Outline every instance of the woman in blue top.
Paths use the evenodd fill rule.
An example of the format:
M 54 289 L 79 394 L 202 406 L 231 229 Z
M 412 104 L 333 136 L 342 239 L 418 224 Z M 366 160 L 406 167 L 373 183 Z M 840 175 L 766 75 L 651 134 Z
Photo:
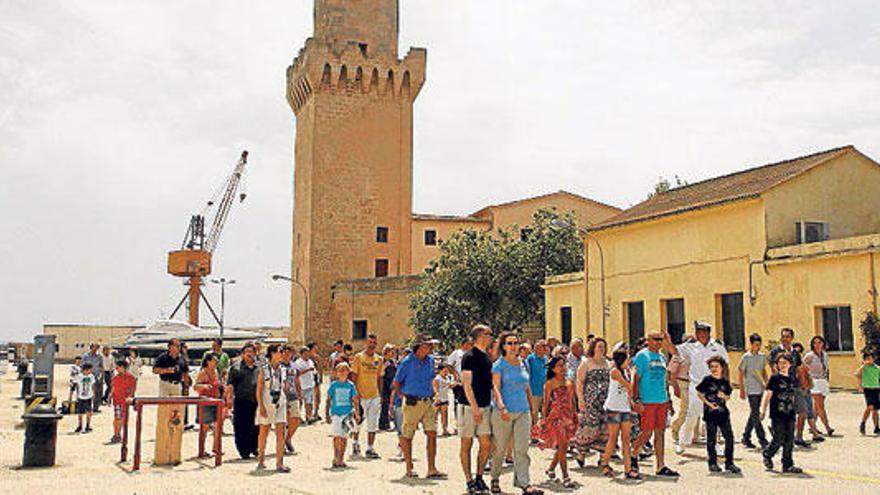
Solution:
M 529 473 L 530 459 L 528 455 L 531 425 L 530 403 L 531 399 L 529 374 L 526 367 L 518 355 L 519 341 L 517 335 L 511 332 L 505 332 L 499 337 L 501 357 L 494 363 L 492 370 L 494 406 L 491 421 L 496 444 L 491 468 L 491 493 L 501 493 L 499 479 L 504 461 L 504 455 L 510 442 L 513 441 L 514 486 L 521 488 L 524 494 L 540 494 L 544 493 L 530 484 Z

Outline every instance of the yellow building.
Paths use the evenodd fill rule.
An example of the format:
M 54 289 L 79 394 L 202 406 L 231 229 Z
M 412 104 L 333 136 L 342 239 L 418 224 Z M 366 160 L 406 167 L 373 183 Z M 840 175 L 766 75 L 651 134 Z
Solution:
M 330 289 L 331 309 L 328 313 L 335 336 L 356 343 L 366 338 L 368 333 L 375 333 L 381 342 L 404 342 L 410 339 L 413 333 L 408 323 L 410 298 L 417 289 L 425 268 L 440 254 L 440 244 L 456 232 L 464 230 L 493 231 L 504 229 L 518 228 L 521 236 L 528 234 L 528 226 L 537 210 L 549 208 L 562 212 L 571 212 L 579 225 L 594 225 L 620 213 L 620 209 L 565 191 L 556 192 L 485 207 L 467 216 L 416 214 L 412 216 L 411 250 L 413 265 L 412 275 L 380 276 L 370 278 L 342 279 L 335 282 Z
M 734 352 L 742 349 L 749 333 L 762 334 L 765 345 L 778 339 L 780 327 L 795 328 L 797 340 L 806 346 L 813 335 L 823 335 L 830 343 L 831 384 L 838 387 L 852 387 L 857 384 L 849 375 L 858 365 L 863 344 L 858 325 L 867 311 L 877 311 L 880 234 L 880 165 L 849 146 L 751 169 L 670 190 L 633 207 L 589 229 L 584 237 L 586 254 L 585 272 L 549 278 L 546 283 L 546 333 L 558 336 L 604 335 L 609 341 L 635 340 L 651 329 L 668 330 L 676 338 L 691 330 L 694 319 L 714 322 L 715 336 Z

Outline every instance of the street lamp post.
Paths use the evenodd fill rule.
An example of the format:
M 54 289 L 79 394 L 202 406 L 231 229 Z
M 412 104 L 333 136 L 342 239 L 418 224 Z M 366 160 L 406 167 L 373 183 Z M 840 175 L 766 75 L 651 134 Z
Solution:
M 219 284 L 221 287 L 221 303 L 220 326 L 220 339 L 222 340 L 224 336 L 225 320 L 225 289 L 226 285 L 231 285 L 236 283 L 236 281 L 232 279 L 228 280 L 224 278 L 218 279 L 212 279 L 211 282 L 215 284 Z
M 607 310 L 605 296 L 605 272 L 604 253 L 602 245 L 598 238 L 586 229 L 575 226 L 559 218 L 552 220 L 551 224 L 557 228 L 568 229 L 576 229 L 583 238 L 592 239 L 598 248 L 600 267 L 600 290 L 602 317 L 602 332 L 603 338 L 606 338 L 607 315 Z M 588 289 L 588 271 L 585 269 L 585 285 Z M 589 305 L 589 300 L 586 304 Z
M 304 285 L 295 279 L 282 275 L 276 274 L 271 277 L 273 281 L 283 280 L 287 281 L 301 289 L 303 293 L 304 299 L 304 343 L 307 343 L 309 339 L 309 296 L 308 291 Z

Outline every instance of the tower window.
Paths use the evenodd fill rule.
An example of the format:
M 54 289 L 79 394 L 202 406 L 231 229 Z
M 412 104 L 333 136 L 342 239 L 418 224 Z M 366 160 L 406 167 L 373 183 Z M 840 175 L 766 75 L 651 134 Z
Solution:
M 376 243 L 388 243 L 388 227 L 377 227 L 376 232 Z
M 437 234 L 436 230 L 424 230 L 424 244 L 427 246 L 433 246 L 437 245 Z
M 367 320 L 354 320 L 352 323 L 352 340 L 363 340 L 367 338 L 368 328 L 368 324 Z
M 375 277 L 379 278 L 388 276 L 389 268 L 389 259 L 375 259 Z

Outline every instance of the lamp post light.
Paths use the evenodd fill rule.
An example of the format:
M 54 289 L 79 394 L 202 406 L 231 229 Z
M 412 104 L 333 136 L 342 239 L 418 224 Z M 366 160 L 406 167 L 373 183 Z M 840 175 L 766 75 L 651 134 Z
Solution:
M 224 336 L 225 320 L 225 289 L 226 285 L 231 285 L 236 283 L 236 281 L 231 279 L 219 278 L 221 279 L 212 279 L 210 283 L 219 284 L 221 287 L 221 303 L 220 326 L 220 339 L 222 340 Z
M 302 290 L 304 299 L 304 328 L 303 343 L 307 343 L 309 340 L 309 296 L 308 291 L 304 285 L 298 281 L 290 277 L 289 277 L 283 275 L 275 274 L 270 277 L 275 281 L 284 280 L 298 287 Z
M 575 226 L 559 218 L 551 220 L 551 225 L 557 228 L 564 229 L 576 229 L 582 238 L 587 239 L 592 239 L 598 248 L 600 267 L 600 291 L 602 315 L 602 332 L 603 338 L 606 338 L 607 315 L 608 309 L 606 305 L 605 294 L 605 267 L 603 247 L 598 238 L 586 229 Z M 589 280 L 587 270 L 585 270 L 585 288 L 587 288 Z M 587 301 L 587 311 L 588 309 L 589 301 Z

